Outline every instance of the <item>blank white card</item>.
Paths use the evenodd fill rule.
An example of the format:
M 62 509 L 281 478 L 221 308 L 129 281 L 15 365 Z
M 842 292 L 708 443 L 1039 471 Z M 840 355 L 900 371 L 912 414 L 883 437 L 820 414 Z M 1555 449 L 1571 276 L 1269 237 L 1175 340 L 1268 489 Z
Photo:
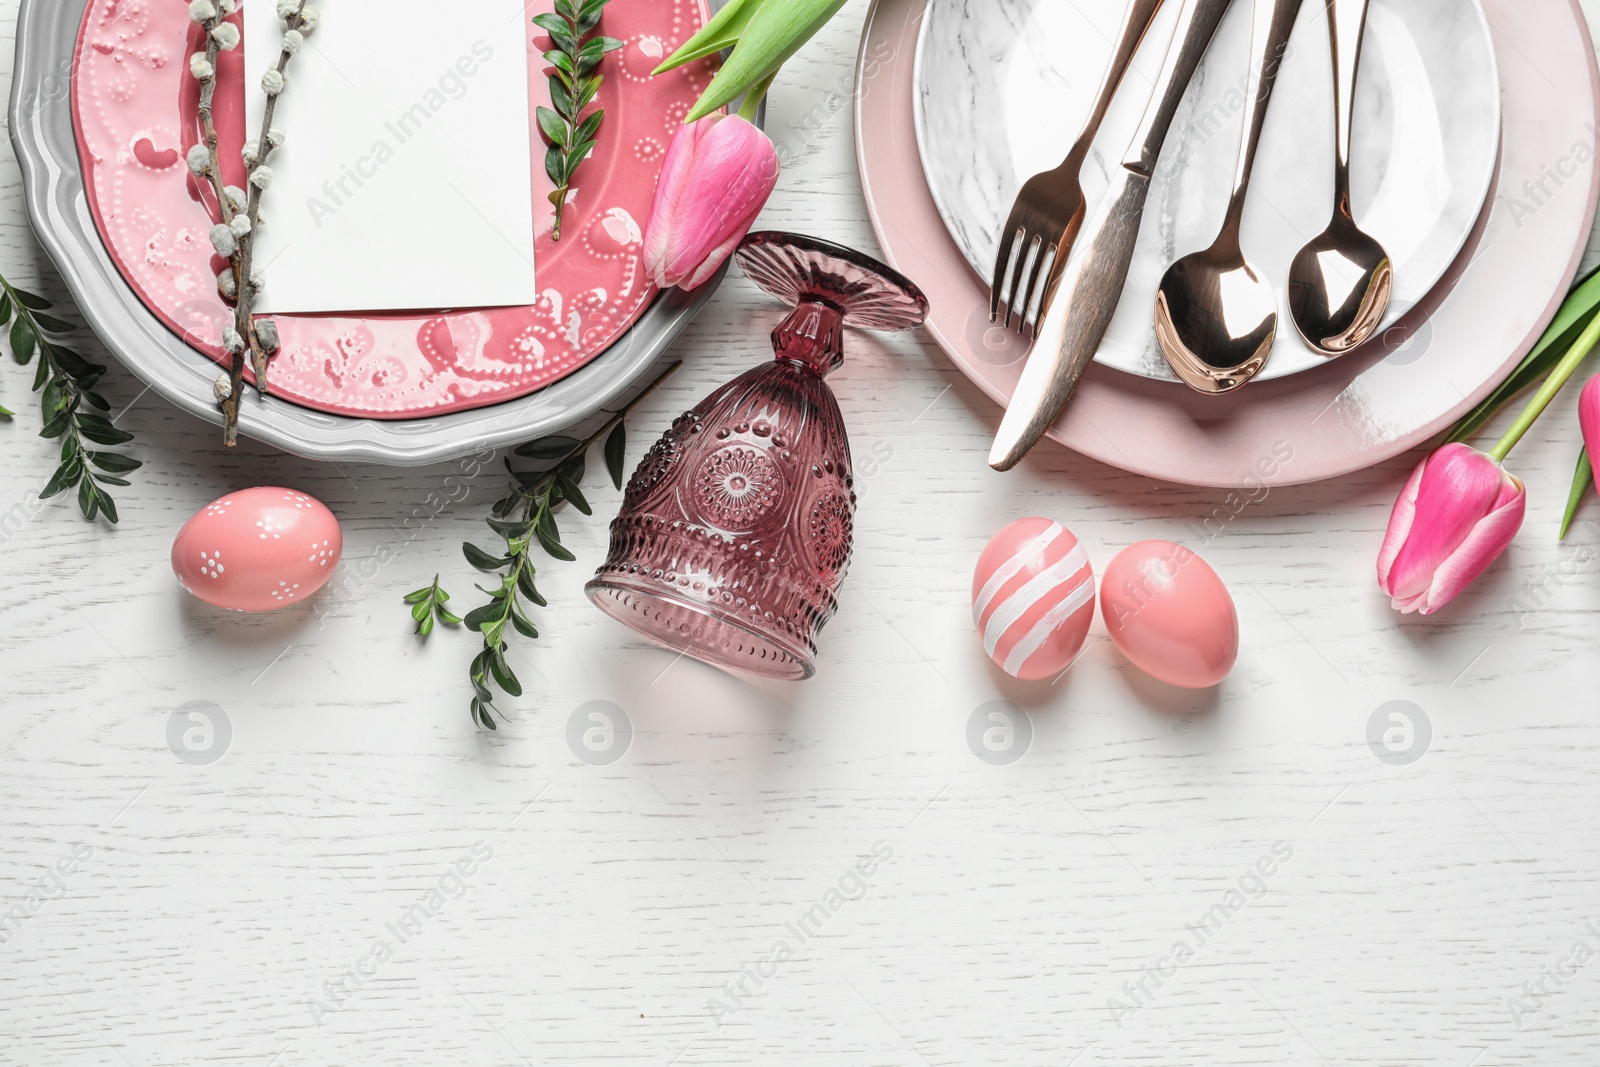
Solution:
M 435 0 L 335 0 L 324 5 L 320 24 L 290 65 L 274 122 L 287 138 L 269 162 L 275 177 L 262 202 L 266 225 L 257 233 L 255 260 L 266 276 L 256 309 L 264 313 L 362 312 L 518 305 L 535 303 L 533 192 L 525 0 L 474 0 L 441 5 Z M 284 28 L 270 0 L 256 0 L 245 13 L 247 120 L 256 136 L 265 101 L 261 75 L 278 61 Z

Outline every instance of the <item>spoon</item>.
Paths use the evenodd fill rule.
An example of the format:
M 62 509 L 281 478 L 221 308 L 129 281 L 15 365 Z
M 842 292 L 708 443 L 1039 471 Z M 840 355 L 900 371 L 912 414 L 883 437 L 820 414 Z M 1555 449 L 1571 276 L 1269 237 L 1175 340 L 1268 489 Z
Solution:
M 1197 391 L 1213 394 L 1230 393 L 1254 377 L 1266 362 L 1277 336 L 1278 316 L 1274 290 L 1245 259 L 1240 244 L 1240 232 L 1250 176 L 1275 81 L 1302 0 L 1255 0 L 1251 50 L 1254 58 L 1245 93 L 1251 109 L 1246 120 L 1233 189 L 1222 228 L 1210 249 L 1184 256 L 1171 266 L 1159 286 L 1156 304 L 1156 334 L 1164 356 L 1180 379 Z
M 1360 229 L 1353 218 L 1350 190 L 1350 158 L 1354 93 L 1369 0 L 1336 0 L 1327 7 L 1335 78 L 1336 149 L 1335 182 L 1336 205 L 1329 227 L 1297 254 L 1291 265 L 1289 292 L 1291 316 L 1308 346 L 1326 356 L 1338 356 L 1364 343 L 1378 327 L 1389 305 L 1393 281 L 1392 261 L 1380 243 Z

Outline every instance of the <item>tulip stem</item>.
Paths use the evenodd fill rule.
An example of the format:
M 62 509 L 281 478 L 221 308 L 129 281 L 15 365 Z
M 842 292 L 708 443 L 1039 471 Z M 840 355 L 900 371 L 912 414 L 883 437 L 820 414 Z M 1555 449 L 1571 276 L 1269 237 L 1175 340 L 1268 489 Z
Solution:
M 1513 424 L 1488 454 L 1498 462 L 1502 462 L 1546 409 L 1590 353 L 1600 341 L 1600 316 L 1596 316 L 1581 334 Z
M 737 114 L 741 118 L 753 123 L 759 113 L 762 104 L 776 76 L 776 70 L 772 75 L 751 87 L 746 94 Z

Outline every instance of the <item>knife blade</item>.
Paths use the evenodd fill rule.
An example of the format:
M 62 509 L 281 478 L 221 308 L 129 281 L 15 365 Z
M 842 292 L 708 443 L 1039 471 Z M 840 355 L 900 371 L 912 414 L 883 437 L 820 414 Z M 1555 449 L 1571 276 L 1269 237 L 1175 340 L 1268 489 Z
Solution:
M 991 449 L 989 465 L 999 471 L 1010 470 L 1038 443 L 1059 415 L 1102 342 L 1118 306 L 1131 264 L 1152 179 L 1173 119 L 1194 74 L 1232 0 L 1185 0 L 1150 101 L 1108 192 L 1080 234 L 1073 255 L 1061 277 Z

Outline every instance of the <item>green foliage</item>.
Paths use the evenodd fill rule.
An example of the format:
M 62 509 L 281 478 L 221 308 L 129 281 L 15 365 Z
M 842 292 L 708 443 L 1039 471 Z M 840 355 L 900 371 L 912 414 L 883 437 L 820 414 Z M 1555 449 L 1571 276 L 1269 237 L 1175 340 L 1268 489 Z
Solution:
M 1455 426 L 1448 437 L 1448 442 L 1466 442 L 1505 406 L 1518 395 L 1543 380 L 1568 352 L 1600 310 L 1600 267 L 1577 282 L 1544 335 L 1518 367 L 1503 383 Z
M 783 0 L 763 4 L 749 14 L 732 54 L 686 118 L 689 123 L 703 117 L 750 91 L 763 94 L 781 66 L 842 8 L 844 0 Z
M 15 287 L 0 276 L 0 331 L 9 326 L 8 338 L 12 356 L 20 366 L 38 360 L 32 389 L 40 393 L 43 426 L 40 436 L 61 441 L 59 464 L 39 496 L 44 500 L 76 487 L 79 506 L 86 520 L 101 516 L 114 525 L 118 520 L 117 508 L 106 486 L 130 486 L 124 476 L 143 465 L 128 456 L 88 445 L 117 446 L 131 442 L 133 435 L 114 426 L 104 415 L 111 406 L 95 389 L 107 369 L 65 346 L 59 336 L 75 329 L 72 324 L 47 313 L 52 306 L 48 299 Z M 0 414 L 10 417 L 12 413 L 0 407 Z
M 544 137 L 549 141 L 546 157 L 546 172 L 556 188 L 549 198 L 556 209 L 553 239 L 560 241 L 564 210 L 574 175 L 595 146 L 604 111 L 599 109 L 584 115 L 603 83 L 603 77 L 594 72 L 606 54 L 623 47 L 623 41 L 603 36 L 592 36 L 609 0 L 556 0 L 554 13 L 537 15 L 532 21 L 549 35 L 554 48 L 543 55 L 554 69 L 549 81 L 553 108 L 538 107 L 537 120 Z
M 504 462 L 511 479 L 508 494 L 496 502 L 486 523 L 502 542 L 492 551 L 469 542 L 463 544 L 464 558 L 475 568 L 498 579 L 492 587 L 477 586 L 490 600 L 465 616 L 465 627 L 482 635 L 482 648 L 468 668 L 473 694 L 470 705 L 473 721 L 482 729 L 497 730 L 496 689 L 515 699 L 525 692 L 506 655 L 511 630 L 532 641 L 540 635 L 529 615 L 530 606 L 545 607 L 548 603 L 536 586 L 535 546 L 554 559 L 572 563 L 576 557 L 562 542 L 556 512 L 566 504 L 588 517 L 593 511 L 582 489 L 588 451 L 603 438 L 607 471 L 618 490 L 623 483 L 627 415 L 682 364 L 674 363 L 586 440 L 550 435 L 515 448 L 514 455 L 542 464 L 539 470 L 520 470 L 508 459 Z
M 451 595 L 441 587 L 437 573 L 431 585 L 405 595 L 404 602 L 411 606 L 411 616 L 416 624 L 416 634 L 426 636 L 432 632 L 436 621 L 448 625 L 458 625 L 463 621 L 445 606 Z
M 705 26 L 652 73 L 660 74 L 688 63 L 736 46 L 757 10 L 769 0 L 729 0 Z
M 1466 442 L 1495 417 L 1505 405 L 1522 393 L 1548 379 L 1551 374 L 1567 357 L 1575 355 L 1574 348 L 1600 314 L 1600 267 L 1578 280 L 1542 337 L 1510 376 L 1451 430 L 1447 442 Z M 1560 539 L 1565 538 L 1588 491 L 1595 481 L 1595 472 L 1586 449 L 1579 455 L 1560 529 Z
M 1578 510 L 1590 487 L 1594 485 L 1595 479 L 1591 459 L 1586 448 L 1580 452 L 1561 526 L 1559 537 L 1564 541 Z

